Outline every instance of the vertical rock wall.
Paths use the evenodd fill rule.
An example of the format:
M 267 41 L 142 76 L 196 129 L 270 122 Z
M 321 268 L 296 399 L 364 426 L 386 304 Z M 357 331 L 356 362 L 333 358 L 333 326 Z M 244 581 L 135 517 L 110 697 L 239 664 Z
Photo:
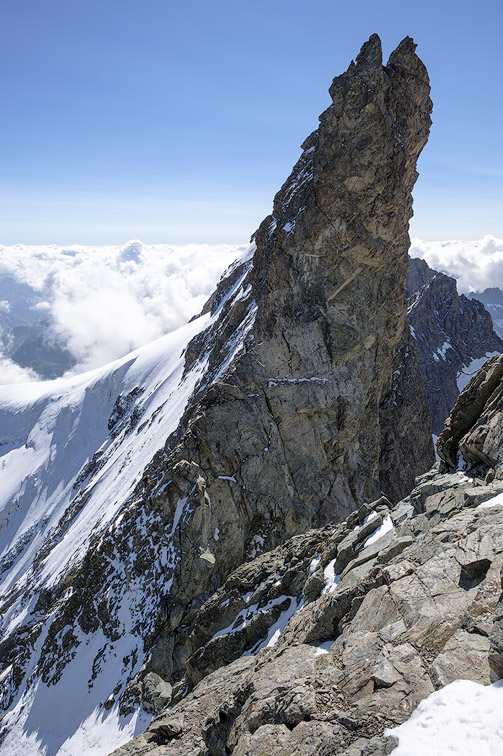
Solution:
M 192 613 L 235 565 L 312 526 L 343 519 L 362 502 L 376 500 L 382 491 L 396 501 L 413 487 L 414 477 L 428 468 L 434 459 L 426 396 L 407 322 L 405 283 L 407 271 L 408 223 L 412 213 L 411 191 L 417 177 L 416 160 L 428 137 L 431 107 L 428 77 L 410 38 L 404 40 L 383 67 L 380 40 L 373 34 L 347 72 L 335 79 L 330 89 L 333 104 L 320 116 L 320 127 L 304 141 L 302 155 L 274 200 L 273 214 L 265 219 L 255 235 L 256 248 L 252 268 L 231 273 L 244 276 L 240 295 L 228 303 L 223 283 L 209 307 L 222 313 L 215 325 L 189 349 L 190 362 L 205 355 L 211 368 L 222 364 L 225 350 L 252 311 L 255 319 L 246 335 L 246 348 L 238 351 L 222 379 L 200 394 L 188 409 L 180 430 L 169 446 L 174 449 L 156 470 L 160 487 L 170 484 L 157 502 L 169 520 L 182 498 L 191 502 L 190 516 L 185 519 L 163 637 L 170 638 L 168 663 L 165 640 L 154 651 L 151 668 L 163 677 L 182 674 Z
M 23 635 L 23 650 L 12 650 L 12 691 L 20 690 L 25 672 L 56 686 L 74 654 L 85 660 L 86 646 L 78 637 L 107 637 L 107 642 L 130 645 L 120 683 L 110 680 L 109 700 L 124 714 L 133 712 L 141 699 L 153 709 L 152 678 L 167 686 L 182 679 L 190 652 L 188 641 L 200 607 L 237 566 L 315 525 L 344 519 L 362 503 L 376 500 L 382 491 L 393 501 L 409 492 L 415 476 L 430 467 L 433 456 L 426 398 L 407 324 L 405 292 L 409 222 L 412 212 L 411 191 L 417 176 L 416 160 L 428 137 L 431 107 L 427 73 L 408 37 L 383 65 L 379 38 L 373 35 L 344 75 L 337 77 L 330 88 L 332 103 L 320 118 L 320 127 L 305 141 L 301 157 L 275 199 L 273 213 L 258 228 L 254 258 L 236 263 L 207 305 L 211 323 L 185 350 L 185 380 L 199 380 L 179 425 L 147 467 L 148 486 L 136 490 L 106 532 L 98 531 L 81 563 L 56 586 L 42 608 L 40 622 Z M 132 613 L 126 599 L 135 607 L 131 638 L 120 637 L 120 617 Z M 105 662 L 98 653 L 89 674 L 106 678 Z M 40 652 L 35 647 L 43 625 L 46 639 Z M 129 464 L 135 464 L 133 442 L 128 454 Z M 135 393 L 128 411 L 135 411 Z M 148 422 L 161 422 L 155 413 Z

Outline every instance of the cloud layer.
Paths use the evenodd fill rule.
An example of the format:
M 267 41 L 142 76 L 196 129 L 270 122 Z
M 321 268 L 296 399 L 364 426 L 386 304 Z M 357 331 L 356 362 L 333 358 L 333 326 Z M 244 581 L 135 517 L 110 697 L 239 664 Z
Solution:
M 445 273 L 457 279 L 458 293 L 480 292 L 487 288 L 494 287 L 503 288 L 503 240 L 489 235 L 480 240 L 472 241 L 425 241 L 415 238 L 411 239 L 410 256 L 424 259 L 431 268 Z
M 79 373 L 105 364 L 177 328 L 199 312 L 224 270 L 246 248 L 226 245 L 146 245 L 136 239 L 123 246 L 91 247 L 23 246 L 0 247 L 0 277 L 7 274 L 19 282 L 27 284 L 42 295 L 37 307 L 39 315 L 50 319 L 50 334 L 54 341 L 70 351 L 77 363 L 71 373 Z M 33 371 L 20 369 L 5 354 L 0 354 L 0 384 L 36 379 Z
M 0 246 L 0 277 L 9 274 L 19 283 L 28 284 L 40 296 L 35 308 L 37 316 L 50 319 L 49 336 L 55 343 L 69 351 L 76 362 L 74 374 L 101 366 L 182 325 L 198 312 L 212 292 L 222 272 L 246 248 L 227 245 L 149 245 L 135 239 L 122 246 L 93 247 L 85 246 L 59 247 L 54 245 L 38 246 Z M 503 287 L 503 240 L 487 235 L 482 240 L 433 242 L 412 239 L 410 256 L 424 258 L 432 268 L 446 272 L 456 278 L 459 292 L 479 291 L 492 286 Z M 0 348 L 0 383 L 38 380 L 35 372 L 17 366 Z M 9 305 L 1 303 L 5 313 Z

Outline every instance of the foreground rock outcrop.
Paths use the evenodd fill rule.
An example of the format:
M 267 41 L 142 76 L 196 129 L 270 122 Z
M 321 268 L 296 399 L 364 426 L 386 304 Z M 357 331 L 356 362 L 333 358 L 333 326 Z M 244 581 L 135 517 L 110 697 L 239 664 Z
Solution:
M 503 677 L 503 435 L 503 357 L 492 359 L 461 395 L 451 417 L 451 427 L 460 427 L 457 443 L 464 453 L 476 449 L 463 471 L 446 469 L 440 462 L 420 479 L 410 495 L 394 506 L 384 497 L 352 514 L 346 522 L 306 533 L 238 568 L 201 608 L 188 642 L 191 652 L 183 684 L 174 692 L 175 705 L 155 718 L 145 733 L 116 752 L 116 756 L 185 756 L 262 756 L 290 754 L 368 756 L 391 754 L 398 741 L 383 730 L 405 721 L 423 698 L 456 679 L 468 679 L 486 685 Z M 446 432 L 439 440 L 439 453 L 447 459 L 452 456 L 452 436 Z
M 62 384 L 34 397 L 20 427 L 19 398 L 5 400 L 8 449 L 33 466 L 6 508 L 5 522 L 14 534 L 1 565 L 8 575 L 3 606 L 8 636 L 0 651 L 5 669 L 4 707 L 11 710 L 4 720 L 10 752 L 33 745 L 34 736 L 22 728 L 30 712 L 45 709 L 77 677 L 89 722 L 97 716 L 130 723 L 143 704 L 152 712 L 195 683 L 204 671 L 192 660 L 199 610 L 238 566 L 307 530 L 345 519 L 353 510 L 386 494 L 390 506 L 411 490 L 415 476 L 429 468 L 433 458 L 428 409 L 407 320 L 405 293 L 408 235 L 417 157 L 427 141 L 431 108 L 428 77 L 410 38 L 404 39 L 383 67 L 380 40 L 373 34 L 347 72 L 334 79 L 330 91 L 332 102 L 303 146 L 302 155 L 274 201 L 273 213 L 259 227 L 248 254 L 232 266 L 198 319 L 168 339 L 174 354 L 163 358 L 141 350 L 96 377 L 78 379 L 67 402 Z M 21 510 L 36 501 L 31 527 L 17 531 Z M 47 743 L 67 743 L 71 735 L 63 722 L 59 731 L 47 733 Z M 270 618 L 285 610 L 281 602 L 272 604 Z M 46 724 L 32 716 L 38 739 Z M 79 707 L 71 727 L 80 726 L 83 716 Z M 92 424 L 100 431 L 85 435 Z
M 477 298 L 469 298 L 457 292 L 455 279 L 431 269 L 424 260 L 414 258 L 409 260 L 409 269 L 407 279 L 408 315 L 417 350 L 419 370 L 424 380 L 431 416 L 433 434 L 439 435 L 442 431 L 444 423 L 454 405 L 460 390 L 469 380 L 469 374 L 474 374 L 487 357 L 503 351 L 503 343 L 493 328 L 491 316 Z
M 438 454 L 450 469 L 456 468 L 461 461 L 470 468 L 491 469 L 490 476 L 499 477 L 503 460 L 503 429 L 502 418 L 503 390 L 503 354 L 487 360 L 459 397 L 447 421 L 437 444 Z

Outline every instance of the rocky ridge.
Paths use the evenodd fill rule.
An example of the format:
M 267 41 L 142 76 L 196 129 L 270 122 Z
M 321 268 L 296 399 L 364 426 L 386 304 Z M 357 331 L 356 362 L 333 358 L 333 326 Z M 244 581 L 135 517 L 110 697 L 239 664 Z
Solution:
M 185 756 L 258 756 L 295 754 L 357 756 L 377 756 L 392 753 L 398 741 L 383 731 L 406 720 L 424 697 L 459 677 L 486 685 L 503 677 L 503 433 L 503 356 L 491 359 L 461 394 L 437 446 L 444 460 L 420 478 L 410 495 L 394 506 L 384 497 L 354 512 L 346 522 L 310 531 L 239 567 L 200 609 L 188 642 L 191 650 L 183 683 L 175 691 L 172 708 L 160 712 L 143 735 L 115 752 L 115 756 Z M 465 470 L 450 466 L 459 450 L 465 455 Z
M 407 322 L 404 286 L 407 269 L 408 228 L 417 158 L 427 139 L 431 112 L 428 77 L 410 38 L 404 40 L 383 67 L 380 40 L 373 34 L 347 72 L 336 78 L 330 89 L 332 103 L 320 118 L 320 127 L 304 142 L 302 155 L 274 202 L 273 214 L 262 223 L 247 256 L 234 264 L 199 318 L 168 342 L 183 347 L 182 361 L 167 362 L 170 379 L 153 375 L 140 351 L 80 388 L 79 399 L 62 408 L 60 389 L 53 398 L 36 399 L 24 417 L 37 419 L 33 435 L 18 427 L 17 405 L 9 404 L 9 437 L 4 441 L 17 455 L 37 446 L 53 419 L 69 426 L 75 460 L 88 454 L 75 474 L 48 486 L 69 498 L 63 513 L 40 543 L 49 515 L 8 549 L 2 568 L 14 571 L 27 563 L 28 546 L 36 554 L 3 598 L 9 631 L 2 648 L 6 738 L 17 720 L 76 678 L 104 717 L 134 718 L 142 701 L 151 712 L 194 683 L 200 673 L 189 659 L 198 611 L 239 565 L 312 527 L 323 527 L 385 493 L 395 503 L 433 460 L 426 399 Z M 67 453 L 55 442 L 45 466 L 35 467 L 7 515 L 6 528 L 33 491 L 40 498 L 52 459 Z M 46 574 L 69 536 L 88 519 L 86 538 L 56 574 Z M 79 433 L 86 429 L 86 413 L 77 409 L 97 405 L 99 441 L 79 446 Z M 271 606 L 272 616 L 284 611 L 281 603 Z M 142 481 L 147 450 L 152 448 Z M 189 666 L 195 677 L 185 679 Z
M 462 387 L 466 384 L 469 375 L 474 373 L 487 357 L 503 351 L 503 342 L 494 331 L 491 316 L 477 299 L 458 294 L 455 279 L 431 269 L 424 260 L 414 258 L 409 261 L 407 282 L 408 316 L 416 344 L 419 370 L 424 380 L 430 409 L 433 434 L 439 435 Z

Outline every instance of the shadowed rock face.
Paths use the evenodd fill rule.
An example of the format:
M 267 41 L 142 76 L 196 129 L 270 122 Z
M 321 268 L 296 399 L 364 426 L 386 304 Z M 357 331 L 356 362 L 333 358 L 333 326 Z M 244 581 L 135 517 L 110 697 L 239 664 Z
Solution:
M 476 360 L 503 350 L 503 343 L 494 331 L 491 317 L 480 301 L 458 294 L 455 279 L 429 268 L 424 260 L 410 259 L 407 279 L 408 317 L 415 337 L 419 369 L 424 380 L 431 414 L 433 432 L 438 435 L 442 432 L 445 421 L 454 405 L 459 393 L 457 382 L 458 376 Z
M 428 410 L 406 317 L 405 282 L 407 270 L 408 222 L 412 212 L 411 191 L 417 176 L 415 164 L 428 136 L 431 106 L 428 78 L 411 39 L 404 39 L 383 68 L 379 38 L 374 34 L 345 74 L 335 79 L 330 89 L 332 104 L 320 117 L 320 127 L 305 140 L 302 156 L 274 200 L 273 214 L 264 220 L 256 234 L 253 267 L 234 267 L 229 280 L 242 279 L 242 293 L 229 304 L 226 299 L 229 284 L 224 280 L 207 307 L 213 312 L 222 311 L 219 320 L 187 349 L 187 366 L 207 355 L 209 373 L 217 374 L 229 343 L 246 337 L 239 332 L 247 318 L 255 319 L 247 332 L 247 345 L 231 363 L 222 380 L 199 392 L 169 446 L 174 450 L 152 470 L 162 488 L 169 479 L 169 487 L 155 502 L 168 519 L 182 498 L 187 498 L 195 514 L 184 521 L 179 560 L 168 603 L 168 619 L 151 657 L 151 670 L 167 680 L 181 677 L 188 654 L 187 640 L 196 608 L 237 564 L 312 526 L 343 519 L 358 506 L 379 497 L 381 490 L 395 502 L 412 488 L 415 476 L 429 467 L 433 459 Z
M 273 212 L 257 230 L 254 259 L 234 264 L 204 309 L 212 314 L 212 325 L 191 341 L 185 352 L 185 375 L 201 376 L 180 423 L 148 466 L 148 492 L 139 487 L 109 528 L 95 537 L 80 565 L 72 567 L 70 598 L 64 583 L 54 587 L 32 639 L 43 625 L 47 635 L 38 662 L 9 647 L 14 689 L 18 689 L 26 667 L 49 684 L 57 684 L 70 655 L 86 652 L 77 635 L 103 634 L 112 644 L 117 641 L 124 590 L 135 600 L 134 643 L 142 632 L 143 649 L 130 654 L 132 672 L 111 687 L 109 701 L 118 703 L 122 714 L 134 711 L 142 698 L 151 706 L 169 698 L 170 685 L 182 680 L 191 651 L 189 641 L 199 609 L 236 567 L 309 528 L 344 519 L 356 508 L 385 494 L 394 502 L 411 490 L 415 476 L 429 467 L 433 458 L 428 410 L 407 321 L 405 293 L 409 222 L 412 212 L 411 190 L 416 179 L 416 160 L 428 137 L 431 107 L 428 78 L 411 39 L 406 38 L 383 67 L 380 40 L 373 34 L 349 69 L 330 86 L 332 102 L 303 146 L 303 153 L 275 200 Z M 136 393 L 116 409 L 110 433 L 126 414 L 134 433 Z M 101 673 L 101 656 L 94 660 Z

